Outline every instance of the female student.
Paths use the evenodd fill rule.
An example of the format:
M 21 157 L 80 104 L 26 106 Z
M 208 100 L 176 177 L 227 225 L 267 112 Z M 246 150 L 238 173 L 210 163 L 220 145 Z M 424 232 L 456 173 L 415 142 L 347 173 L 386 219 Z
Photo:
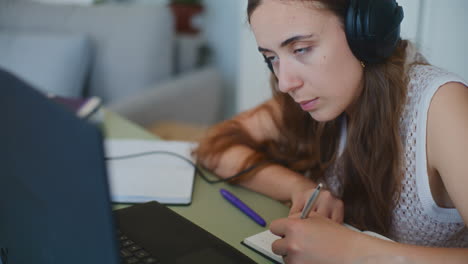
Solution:
M 291 216 L 271 223 L 270 230 L 283 238 L 272 243 L 273 252 L 283 256 L 286 263 L 350 263 L 366 255 L 390 255 L 404 256 L 416 263 L 468 263 L 468 190 L 468 100 L 467 83 L 455 75 L 430 65 L 408 41 L 400 39 L 399 33 L 403 12 L 394 0 L 249 0 L 247 13 L 258 47 L 272 73 L 272 99 L 253 109 L 213 127 L 201 142 L 196 152 L 199 162 L 224 179 L 245 169 L 251 169 L 231 181 L 279 200 L 291 202 Z M 298 214 L 312 191 L 320 181 L 328 190 L 321 193 L 313 211 L 306 219 L 299 219 Z M 343 221 L 360 229 L 370 230 L 387 236 L 398 243 L 382 240 L 352 231 L 340 225 Z

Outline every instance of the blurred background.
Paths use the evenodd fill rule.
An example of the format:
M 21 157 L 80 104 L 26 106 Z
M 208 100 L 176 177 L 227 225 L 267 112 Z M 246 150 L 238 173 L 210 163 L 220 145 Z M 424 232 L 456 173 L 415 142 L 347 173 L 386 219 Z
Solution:
M 52 66 L 61 69 L 75 68 L 73 72 L 79 72 L 84 84 L 64 96 L 83 96 L 98 95 L 110 109 L 161 135 L 171 138 L 171 133 L 184 132 L 178 138 L 196 138 L 206 127 L 252 107 L 269 98 L 270 94 L 268 82 L 269 72 L 257 50 L 255 40 L 248 25 L 245 12 L 248 0 L 0 0 L 0 67 L 9 68 L 33 82 L 36 78 L 40 87 L 44 77 L 36 76 L 45 64 L 31 65 L 40 60 L 29 53 L 47 54 L 41 47 L 54 45 L 41 38 L 55 34 L 68 34 L 68 41 L 78 45 L 76 41 L 70 41 L 70 35 L 81 37 L 81 46 L 89 46 L 83 54 L 88 54 L 88 59 L 83 61 L 84 56 L 60 56 L 69 67 Z M 402 36 L 413 41 L 428 59 L 430 63 L 450 70 L 468 79 L 468 54 L 465 49 L 468 38 L 468 0 L 398 0 L 405 10 L 405 18 L 402 25 Z M 43 59 L 47 62 L 61 54 L 56 47 L 53 54 Z M 76 69 L 77 62 L 89 67 Z M 21 54 L 13 57 L 11 50 Z

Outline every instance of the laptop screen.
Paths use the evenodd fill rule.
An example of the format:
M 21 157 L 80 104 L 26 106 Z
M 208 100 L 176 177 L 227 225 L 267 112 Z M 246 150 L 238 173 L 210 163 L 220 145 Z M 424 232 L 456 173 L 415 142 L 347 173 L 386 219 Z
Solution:
M 51 101 L 27 84 L 0 70 L 1 95 L 0 100 L 1 125 L 0 134 L 0 256 L 4 264 L 20 264 L 24 263 L 47 264 L 118 263 L 117 245 L 114 238 L 115 234 L 107 185 L 106 172 L 101 137 L 98 129 L 87 122 L 76 118 L 74 114 Z

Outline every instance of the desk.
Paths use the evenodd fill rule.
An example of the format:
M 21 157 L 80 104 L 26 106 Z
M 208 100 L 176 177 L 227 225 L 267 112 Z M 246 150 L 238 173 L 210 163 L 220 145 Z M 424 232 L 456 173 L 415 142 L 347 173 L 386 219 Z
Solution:
M 260 226 L 239 210 L 226 201 L 219 193 L 219 188 L 224 188 L 232 192 L 250 206 L 266 220 L 267 226 L 275 219 L 287 216 L 290 209 L 279 202 L 262 195 L 234 185 L 230 185 L 225 183 L 211 184 L 206 183 L 201 177 L 197 176 L 195 180 L 192 204 L 189 206 L 169 206 L 169 208 L 190 220 L 236 248 L 258 263 L 270 263 L 272 262 L 239 243 L 244 239 L 244 238 L 267 229 Z M 106 111 L 102 129 L 105 137 L 110 138 L 157 139 L 157 137 L 116 114 Z M 115 208 L 121 208 L 125 205 L 115 205 Z

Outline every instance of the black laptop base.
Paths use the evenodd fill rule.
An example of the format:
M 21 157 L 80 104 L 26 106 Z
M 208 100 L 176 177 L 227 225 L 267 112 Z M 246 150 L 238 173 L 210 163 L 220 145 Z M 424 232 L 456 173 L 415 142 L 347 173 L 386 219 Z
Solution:
M 193 264 L 221 263 L 225 264 L 236 263 L 256 263 L 233 247 L 191 222 L 179 215 L 163 205 L 153 201 L 144 204 L 140 204 L 114 211 L 115 221 L 120 231 L 132 241 L 137 241 L 142 248 L 159 261 L 158 263 Z

